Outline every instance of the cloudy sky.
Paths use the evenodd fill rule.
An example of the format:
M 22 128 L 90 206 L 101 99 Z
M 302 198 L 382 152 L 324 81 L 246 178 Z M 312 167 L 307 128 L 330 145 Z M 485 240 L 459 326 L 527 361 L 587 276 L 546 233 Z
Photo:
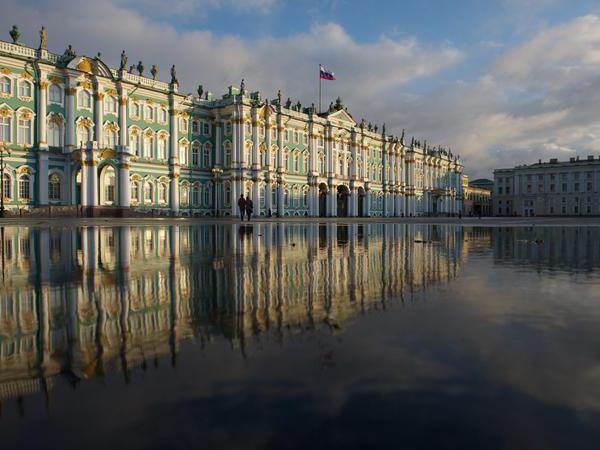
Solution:
M 324 83 L 324 104 L 340 95 L 358 121 L 363 117 L 399 135 L 404 127 L 409 135 L 448 147 L 461 156 L 470 177 L 491 177 L 491 169 L 556 157 L 563 159 L 573 155 L 600 154 L 600 3 L 586 0 L 466 0 L 458 3 L 445 0 L 366 1 L 342 0 L 94 0 L 3 0 L 0 21 L 1 38 L 9 41 L 8 30 L 15 23 L 22 29 L 22 41 L 37 46 L 39 27 L 47 27 L 50 50 L 61 53 L 69 42 L 79 54 L 95 55 L 99 51 L 108 65 L 118 65 L 120 50 L 126 49 L 131 63 L 142 60 L 147 68 L 157 63 L 165 80 L 171 64 L 176 64 L 183 92 L 193 91 L 200 82 L 218 96 L 244 76 L 248 89 L 261 91 L 264 98 L 273 98 L 279 88 L 284 94 L 307 105 L 318 100 L 317 70 L 320 62 L 335 71 L 338 81 Z

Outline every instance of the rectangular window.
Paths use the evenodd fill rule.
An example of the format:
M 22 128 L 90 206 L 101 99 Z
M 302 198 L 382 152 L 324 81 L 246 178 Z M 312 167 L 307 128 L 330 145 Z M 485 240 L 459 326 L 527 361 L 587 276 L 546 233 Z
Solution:
M 210 136 L 211 134 L 211 124 L 206 122 L 204 122 L 203 125 L 203 132 L 204 136 Z
M 0 141 L 6 143 L 11 142 L 10 124 L 11 120 L 10 117 L 0 117 Z

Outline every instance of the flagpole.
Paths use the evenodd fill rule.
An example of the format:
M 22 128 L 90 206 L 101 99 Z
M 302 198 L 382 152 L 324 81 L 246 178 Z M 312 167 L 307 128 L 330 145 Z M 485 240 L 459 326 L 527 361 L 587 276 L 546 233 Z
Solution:
M 321 70 L 321 66 L 319 66 L 319 115 L 322 111 L 321 104 L 322 85 Z

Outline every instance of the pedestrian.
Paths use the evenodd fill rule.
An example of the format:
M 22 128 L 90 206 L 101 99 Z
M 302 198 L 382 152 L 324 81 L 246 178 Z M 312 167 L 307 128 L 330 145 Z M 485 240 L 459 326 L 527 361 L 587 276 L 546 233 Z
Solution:
M 246 206 L 246 211 L 247 221 L 250 221 L 253 211 L 253 202 L 250 197 L 251 196 L 247 196 L 246 203 L 245 208 Z
M 241 221 L 243 222 L 246 209 L 246 204 L 247 204 L 246 200 L 243 195 L 242 193 L 238 201 L 238 209 L 239 207 Z

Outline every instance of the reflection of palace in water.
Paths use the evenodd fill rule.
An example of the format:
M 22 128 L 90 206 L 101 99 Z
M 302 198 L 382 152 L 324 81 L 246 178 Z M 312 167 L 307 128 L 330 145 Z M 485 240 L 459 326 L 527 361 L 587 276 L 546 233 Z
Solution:
M 316 327 L 337 330 L 359 313 L 382 306 L 389 299 L 404 298 L 430 284 L 449 281 L 456 276 L 462 252 L 462 230 L 458 227 L 424 227 L 397 224 L 339 225 L 259 224 L 245 227 L 232 225 L 49 228 L 3 227 L 3 282 L 0 291 L 0 400 L 48 389 L 57 374 L 63 374 L 72 381 L 93 377 L 108 370 L 120 370 L 127 381 L 130 370 L 169 353 L 175 365 L 180 343 L 193 336 L 208 340 L 221 335 L 243 350 L 247 337 L 268 332 L 278 339 Z

